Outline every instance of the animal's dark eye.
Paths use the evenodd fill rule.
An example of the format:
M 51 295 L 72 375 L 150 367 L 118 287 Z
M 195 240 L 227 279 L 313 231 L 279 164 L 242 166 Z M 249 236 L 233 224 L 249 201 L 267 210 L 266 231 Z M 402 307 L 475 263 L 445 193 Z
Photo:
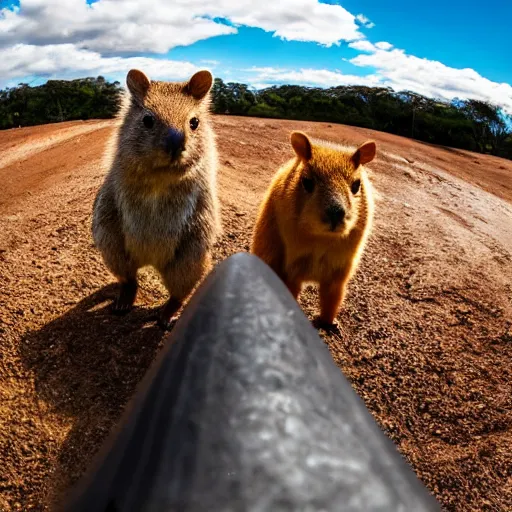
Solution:
M 359 191 L 361 183 L 362 182 L 358 179 L 353 182 L 351 186 L 351 190 L 354 195 Z
M 143 123 L 145 127 L 149 129 L 153 127 L 155 121 L 153 116 L 148 114 L 143 117 Z
M 199 119 L 195 117 L 194 117 L 190 119 L 190 126 L 192 130 L 196 130 L 199 124 Z
M 313 192 L 314 188 L 314 180 L 310 178 L 304 177 L 303 176 L 301 181 L 304 188 L 306 192 L 311 193 Z

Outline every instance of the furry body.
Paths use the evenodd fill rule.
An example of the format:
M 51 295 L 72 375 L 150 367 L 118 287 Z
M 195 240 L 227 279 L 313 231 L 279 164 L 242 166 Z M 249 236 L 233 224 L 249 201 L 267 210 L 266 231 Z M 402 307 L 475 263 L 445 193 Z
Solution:
M 371 161 L 376 146 L 370 141 L 358 155 L 356 150 L 321 141 L 309 140 L 303 133 L 295 132 L 292 136 L 292 143 L 297 155 L 282 166 L 274 176 L 260 206 L 253 236 L 251 251 L 269 265 L 285 283 L 295 298 L 299 296 L 303 283 L 310 282 L 320 284 L 320 316 L 318 320 L 321 324 L 332 325 L 345 296 L 347 285 L 356 270 L 371 228 L 374 206 L 371 185 L 363 165 L 358 162 Z M 351 189 L 357 180 L 360 184 L 356 194 Z
M 158 270 L 171 297 L 160 315 L 161 324 L 167 324 L 210 266 L 210 253 L 220 229 L 216 188 L 217 154 L 214 135 L 209 120 L 209 89 L 212 81 L 209 73 L 200 77 L 199 85 L 192 81 L 179 83 L 151 82 L 142 74 L 135 73 L 130 83 L 130 73 L 127 80 L 131 95 L 126 100 L 121 113 L 121 123 L 112 143 L 111 166 L 94 202 L 92 228 L 95 245 L 101 252 L 106 265 L 121 283 L 120 295 L 114 308 L 116 312 L 122 313 L 130 309 L 135 299 L 137 270 L 149 264 Z M 199 121 L 199 126 L 191 130 L 193 118 Z

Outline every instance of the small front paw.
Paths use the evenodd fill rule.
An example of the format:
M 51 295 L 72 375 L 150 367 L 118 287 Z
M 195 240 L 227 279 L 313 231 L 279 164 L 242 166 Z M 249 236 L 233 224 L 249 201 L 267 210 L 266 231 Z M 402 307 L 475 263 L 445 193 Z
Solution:
M 167 318 L 161 315 L 157 315 L 157 325 L 162 329 L 166 331 L 171 331 L 175 325 L 178 319 L 176 316 L 175 316 L 170 319 Z
M 174 326 L 178 318 L 177 314 L 182 305 L 182 301 L 175 298 L 171 297 L 163 306 L 160 310 L 157 316 L 157 324 L 162 328 L 166 330 L 171 330 Z
M 111 310 L 113 314 L 120 316 L 127 314 L 133 307 L 135 300 L 138 286 L 136 280 L 128 280 L 128 281 L 121 283 L 118 297 L 115 300 L 112 305 Z
M 317 329 L 322 329 L 328 332 L 336 333 L 340 333 L 340 327 L 336 318 L 332 321 L 326 320 L 318 316 L 312 322 L 313 326 Z
M 111 310 L 112 314 L 116 315 L 117 316 L 123 316 L 130 312 L 133 307 L 133 304 L 129 302 L 122 300 L 118 298 L 112 303 Z

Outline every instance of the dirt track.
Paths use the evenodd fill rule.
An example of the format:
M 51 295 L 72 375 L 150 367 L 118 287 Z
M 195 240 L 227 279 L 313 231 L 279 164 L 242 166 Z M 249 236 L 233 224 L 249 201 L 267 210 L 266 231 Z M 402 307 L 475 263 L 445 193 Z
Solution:
M 225 233 L 216 250 L 216 260 L 248 249 L 256 208 L 273 171 L 291 155 L 287 133 L 296 127 L 320 137 L 360 142 L 372 136 L 378 143 L 378 157 L 370 166 L 378 196 L 375 227 L 361 266 L 349 290 L 346 306 L 340 315 L 341 333 L 329 336 L 321 332 L 333 356 L 383 428 L 448 511 L 512 511 L 512 162 L 462 151 L 439 148 L 381 133 L 337 125 L 216 117 L 221 158 L 219 182 Z M 80 476 L 160 347 L 163 335 L 150 319 L 151 311 L 166 297 L 154 273 L 144 270 L 137 309 L 124 319 L 111 316 L 106 309 L 116 292 L 90 237 L 90 214 L 95 193 L 102 180 L 101 152 L 113 125 L 110 121 L 62 124 L 0 132 L 0 449 L 0 510 L 44 510 L 46 502 Z M 316 291 L 309 289 L 302 296 L 301 305 L 311 318 L 317 309 Z

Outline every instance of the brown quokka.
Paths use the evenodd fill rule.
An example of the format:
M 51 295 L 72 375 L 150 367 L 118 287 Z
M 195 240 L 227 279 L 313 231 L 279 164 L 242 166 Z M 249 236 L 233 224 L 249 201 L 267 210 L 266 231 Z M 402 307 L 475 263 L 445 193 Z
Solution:
M 210 72 L 205 70 L 196 73 L 186 82 L 151 81 L 143 72 L 133 69 L 127 75 L 128 94 L 120 111 L 120 126 L 111 143 L 113 147 L 106 152 L 111 161 L 110 168 L 94 202 L 92 228 L 95 245 L 101 252 L 106 265 L 120 283 L 119 295 L 113 306 L 113 313 L 123 314 L 129 311 L 134 303 L 137 291 L 137 270 L 149 264 L 158 270 L 170 295 L 158 317 L 159 324 L 166 329 L 171 325 L 173 318 L 193 289 L 211 267 L 211 249 L 221 229 L 216 187 L 217 163 L 217 148 L 210 118 L 210 92 L 213 78 Z
M 259 257 L 271 267 L 284 282 L 295 298 L 299 296 L 303 282 L 319 283 L 320 314 L 314 323 L 318 326 L 330 327 L 334 324 L 339 309 L 344 299 L 348 283 L 357 267 L 372 225 L 374 205 L 371 186 L 364 165 L 373 160 L 377 148 L 373 141 L 369 141 L 354 149 L 332 143 L 311 139 L 304 133 L 295 131 L 291 135 L 291 143 L 296 155 L 279 169 L 273 178 L 260 207 L 254 231 L 251 252 Z

